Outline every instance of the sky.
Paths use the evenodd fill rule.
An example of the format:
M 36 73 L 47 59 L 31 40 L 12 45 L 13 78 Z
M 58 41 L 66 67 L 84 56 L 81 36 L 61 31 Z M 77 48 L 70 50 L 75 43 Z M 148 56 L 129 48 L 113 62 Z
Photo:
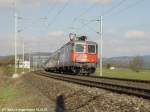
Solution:
M 14 12 L 16 12 L 18 16 L 18 23 L 17 27 L 18 31 L 17 40 L 18 45 L 17 47 L 18 53 L 22 53 L 22 44 L 24 40 L 25 46 L 25 52 L 53 52 L 69 41 L 69 33 L 75 33 L 78 35 L 87 35 L 89 40 L 97 42 L 100 47 L 100 37 L 98 33 L 100 30 L 100 24 L 98 20 L 103 15 L 103 57 L 129 56 L 150 55 L 150 21 L 149 23 L 150 18 L 149 9 L 150 11 L 149 3 L 150 5 L 150 0 L 0 0 L 0 55 L 7 55 L 14 54 L 14 41 L 15 21 Z

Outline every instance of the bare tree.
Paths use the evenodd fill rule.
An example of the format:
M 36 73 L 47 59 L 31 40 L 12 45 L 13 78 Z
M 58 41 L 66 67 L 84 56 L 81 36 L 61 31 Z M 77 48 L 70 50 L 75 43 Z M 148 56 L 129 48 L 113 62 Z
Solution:
M 143 67 L 144 62 L 143 61 L 142 57 L 138 56 L 134 57 L 130 62 L 129 65 L 130 69 L 131 69 L 136 72 L 140 72 L 140 71 Z
M 9 57 L 5 57 L 1 59 L 0 60 L 0 66 L 4 66 L 13 65 L 15 61 L 14 62 L 14 57 L 12 56 L 13 57 L 9 56 L 11 57 L 7 56 Z
M 107 69 L 110 69 L 111 68 L 111 64 L 109 62 L 106 66 Z

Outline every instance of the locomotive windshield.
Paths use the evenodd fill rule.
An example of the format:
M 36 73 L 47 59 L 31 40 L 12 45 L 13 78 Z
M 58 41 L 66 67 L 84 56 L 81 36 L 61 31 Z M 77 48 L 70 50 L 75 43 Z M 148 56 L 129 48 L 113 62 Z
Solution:
M 88 53 L 96 53 L 95 45 L 88 45 Z
M 76 52 L 84 52 L 84 45 L 82 44 L 76 44 L 75 48 Z

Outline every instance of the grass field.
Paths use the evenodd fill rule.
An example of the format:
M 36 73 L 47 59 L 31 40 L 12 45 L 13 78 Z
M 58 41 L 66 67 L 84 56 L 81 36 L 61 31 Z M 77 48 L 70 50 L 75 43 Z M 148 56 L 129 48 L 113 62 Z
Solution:
M 121 68 L 116 68 L 115 70 L 111 70 L 109 69 L 103 68 L 103 76 L 110 77 L 122 78 L 133 79 L 146 80 L 150 80 L 150 70 L 142 70 L 139 72 L 135 72 L 129 69 Z M 14 67 L 0 67 L 0 72 L 4 73 L 5 74 L 13 74 L 14 72 Z M 99 75 L 100 73 L 99 67 L 96 72 L 96 75 Z M 18 69 L 17 71 L 18 73 L 22 73 L 23 70 L 22 69 Z M 30 70 L 26 69 L 25 68 L 25 72 L 27 72 Z
M 21 96 L 21 92 L 13 86 L 13 84 L 12 79 L 11 79 L 6 76 L 1 75 L 0 78 L 0 110 L 1 112 L 1 108 L 6 104 L 13 101 L 18 97 Z
M 18 91 L 12 87 L 10 86 L 6 86 L 8 87 L 0 87 L 0 99 L 3 100 L 7 101 L 15 99 L 18 95 Z
M 116 68 L 115 70 L 111 70 L 109 69 L 103 68 L 103 76 L 110 77 L 124 78 L 131 79 L 147 80 L 150 80 L 150 70 L 142 70 L 139 72 L 135 72 L 129 69 L 121 68 Z M 96 74 L 99 75 L 100 74 L 100 70 L 98 69 L 97 68 Z
M 11 78 L 11 77 L 4 74 L 0 74 L 0 112 L 5 112 L 8 110 L 4 111 L 2 110 L 7 108 L 16 109 L 26 109 L 31 108 L 29 109 L 43 108 L 48 107 L 50 103 L 48 102 L 50 101 L 47 97 L 43 95 L 41 91 L 40 91 L 32 85 L 32 77 L 25 76 L 27 77 L 25 78 L 24 76 L 26 75 L 23 75 L 20 77 L 16 79 Z M 22 112 L 26 112 L 28 111 L 24 111 Z M 15 111 L 10 111 L 13 112 Z M 22 111 L 17 111 L 20 112 Z M 41 112 L 43 111 L 38 111 Z M 38 83 L 37 81 L 36 83 Z
M 6 67 L 2 66 L 4 67 L 0 67 L 0 72 L 4 73 L 5 74 L 13 74 L 15 71 L 14 67 Z M 17 71 L 17 73 L 22 73 L 23 71 L 23 69 L 22 68 L 18 68 Z M 28 69 L 24 69 L 25 72 L 28 72 L 30 70 Z

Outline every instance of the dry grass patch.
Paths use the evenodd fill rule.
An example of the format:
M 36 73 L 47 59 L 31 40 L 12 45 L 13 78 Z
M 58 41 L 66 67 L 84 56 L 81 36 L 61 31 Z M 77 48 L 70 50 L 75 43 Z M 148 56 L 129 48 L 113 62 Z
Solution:
M 18 108 L 25 109 L 32 108 L 30 109 L 41 108 L 49 108 L 51 103 L 47 97 L 43 96 L 43 94 L 31 85 L 29 84 L 28 80 L 25 80 L 23 76 L 22 77 L 15 79 L 14 79 L 7 77 L 0 78 L 0 110 L 3 108 Z

